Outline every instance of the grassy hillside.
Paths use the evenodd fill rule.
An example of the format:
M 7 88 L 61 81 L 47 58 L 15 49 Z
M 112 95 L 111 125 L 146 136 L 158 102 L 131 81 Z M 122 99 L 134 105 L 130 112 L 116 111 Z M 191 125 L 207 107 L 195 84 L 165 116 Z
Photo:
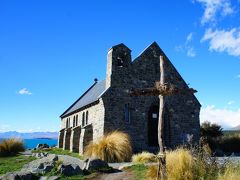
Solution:
M 235 131 L 231 130 L 227 130 L 229 131 L 223 131 L 224 135 L 225 136 L 239 136 L 240 138 L 240 130 Z

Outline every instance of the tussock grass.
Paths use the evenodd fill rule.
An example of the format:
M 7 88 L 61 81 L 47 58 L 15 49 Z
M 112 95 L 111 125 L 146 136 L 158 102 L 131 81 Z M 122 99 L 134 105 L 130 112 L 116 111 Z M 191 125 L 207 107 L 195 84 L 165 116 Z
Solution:
M 197 169 L 196 169 L 195 164 L 196 166 L 195 161 L 193 156 L 189 150 L 183 148 L 179 148 L 173 151 L 167 151 L 166 154 L 166 163 L 167 173 L 168 179 L 179 180 L 183 180 L 202 179 L 198 175 L 198 174 L 203 175 L 202 178 L 205 175 L 206 171 L 202 172 L 197 172 L 196 176 L 196 170 L 200 171 L 205 169 L 205 164 L 197 164 L 202 166 L 201 168 Z M 157 164 L 154 166 L 150 166 L 146 174 L 146 178 L 151 179 L 156 179 L 158 168 Z
M 239 180 L 240 178 L 240 165 L 236 165 L 238 166 L 231 164 L 229 165 L 225 168 L 225 171 L 221 174 L 219 175 L 218 180 Z
M 0 156 L 5 156 L 14 155 L 25 150 L 23 141 L 21 139 L 15 138 L 9 138 L 11 139 L 6 139 L 1 142 L 0 145 Z
M 132 153 L 132 149 L 130 139 L 128 135 L 128 134 L 118 131 L 114 131 L 106 135 L 101 138 L 96 142 L 92 142 L 85 148 L 84 155 L 87 157 L 95 157 L 103 160 L 107 162 L 123 162 L 128 161 L 131 159 Z
M 182 148 L 180 148 L 174 151 L 167 152 L 166 158 L 168 177 L 170 179 L 177 179 L 186 180 L 193 179 L 194 175 L 193 168 L 193 158 L 190 152 L 189 151 Z
M 156 155 L 152 153 L 146 152 L 141 152 L 143 153 L 136 154 L 132 156 L 132 162 L 138 164 L 146 163 L 151 162 L 157 162 Z

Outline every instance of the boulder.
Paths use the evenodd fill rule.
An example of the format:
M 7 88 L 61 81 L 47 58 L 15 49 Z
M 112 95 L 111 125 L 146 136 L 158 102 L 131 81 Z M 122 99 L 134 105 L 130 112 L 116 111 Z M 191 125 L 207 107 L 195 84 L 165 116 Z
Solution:
M 66 176 L 78 175 L 83 174 L 83 172 L 77 164 L 71 164 L 65 165 L 61 164 L 60 166 L 59 164 L 58 170 L 60 173 Z
M 1 180 L 31 180 L 33 177 L 31 173 L 32 172 L 28 172 L 18 171 L 16 172 L 10 172 L 0 177 Z
M 106 169 L 110 168 L 109 167 L 108 163 L 100 159 L 91 158 L 86 160 L 85 161 L 84 168 L 83 168 L 84 170 L 93 171 L 100 171 Z

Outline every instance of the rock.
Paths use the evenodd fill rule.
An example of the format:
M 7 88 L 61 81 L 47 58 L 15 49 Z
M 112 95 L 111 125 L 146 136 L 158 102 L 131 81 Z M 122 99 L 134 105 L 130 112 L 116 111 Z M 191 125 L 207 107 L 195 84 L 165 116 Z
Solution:
M 59 164 L 58 170 L 60 173 L 66 176 L 78 175 L 83 174 L 83 172 L 77 164 L 71 164 L 65 165 L 61 164 L 60 166 Z
M 49 177 L 45 176 L 41 176 L 39 180 L 57 180 L 61 178 L 58 176 L 51 176 Z
M 47 156 L 49 154 L 46 152 L 42 152 L 38 153 L 33 153 L 32 156 L 38 158 L 42 158 Z
M 49 145 L 47 144 L 38 144 L 36 148 L 37 149 L 49 148 Z
M 47 157 L 49 160 L 50 161 L 55 161 L 53 162 L 58 161 L 58 156 L 55 154 L 48 154 Z
M 52 176 L 47 179 L 49 180 L 57 180 L 61 178 L 58 176 Z
M 109 167 L 107 162 L 100 160 L 102 159 L 97 159 L 90 158 L 89 160 L 88 158 L 85 162 L 84 166 L 84 170 L 93 171 L 97 171 L 105 169 L 108 169 Z
M 10 172 L 0 177 L 1 180 L 31 180 L 33 177 L 31 173 L 32 172 L 28 172 L 18 171 L 16 172 Z
M 54 154 L 50 154 L 46 157 L 44 157 L 40 159 L 38 159 L 27 164 L 23 166 L 22 171 L 29 171 L 35 174 L 44 174 L 51 171 L 56 163 L 57 159 L 58 161 L 58 156 Z

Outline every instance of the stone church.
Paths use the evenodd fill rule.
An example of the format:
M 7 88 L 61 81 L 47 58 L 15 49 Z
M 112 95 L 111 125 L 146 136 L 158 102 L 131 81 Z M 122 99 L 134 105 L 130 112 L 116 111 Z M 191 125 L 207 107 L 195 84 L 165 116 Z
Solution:
M 146 150 L 151 151 L 157 150 L 158 146 L 157 130 L 158 126 L 159 96 L 132 96 L 130 92 L 135 89 L 139 89 L 153 87 L 156 81 L 160 81 L 160 54 L 165 58 L 165 78 L 166 82 L 170 83 L 183 88 L 188 86 L 181 76 L 155 41 L 148 47 L 136 58 L 132 61 L 131 54 L 131 50 L 123 44 L 115 45 L 108 51 L 107 58 L 107 67 L 105 80 L 97 82 L 96 78 L 94 84 L 81 96 L 60 116 L 61 120 L 61 129 L 59 133 L 58 147 L 75 152 L 83 153 L 86 146 L 91 140 L 95 141 L 106 133 L 116 130 L 120 130 L 129 134 L 131 139 L 132 145 L 135 152 Z M 200 129 L 199 114 L 201 105 L 193 93 L 181 95 L 167 96 L 165 104 L 166 106 L 164 115 L 165 121 L 165 143 L 168 148 L 173 148 L 186 142 L 188 135 L 192 136 L 194 142 L 198 142 L 200 134 Z

